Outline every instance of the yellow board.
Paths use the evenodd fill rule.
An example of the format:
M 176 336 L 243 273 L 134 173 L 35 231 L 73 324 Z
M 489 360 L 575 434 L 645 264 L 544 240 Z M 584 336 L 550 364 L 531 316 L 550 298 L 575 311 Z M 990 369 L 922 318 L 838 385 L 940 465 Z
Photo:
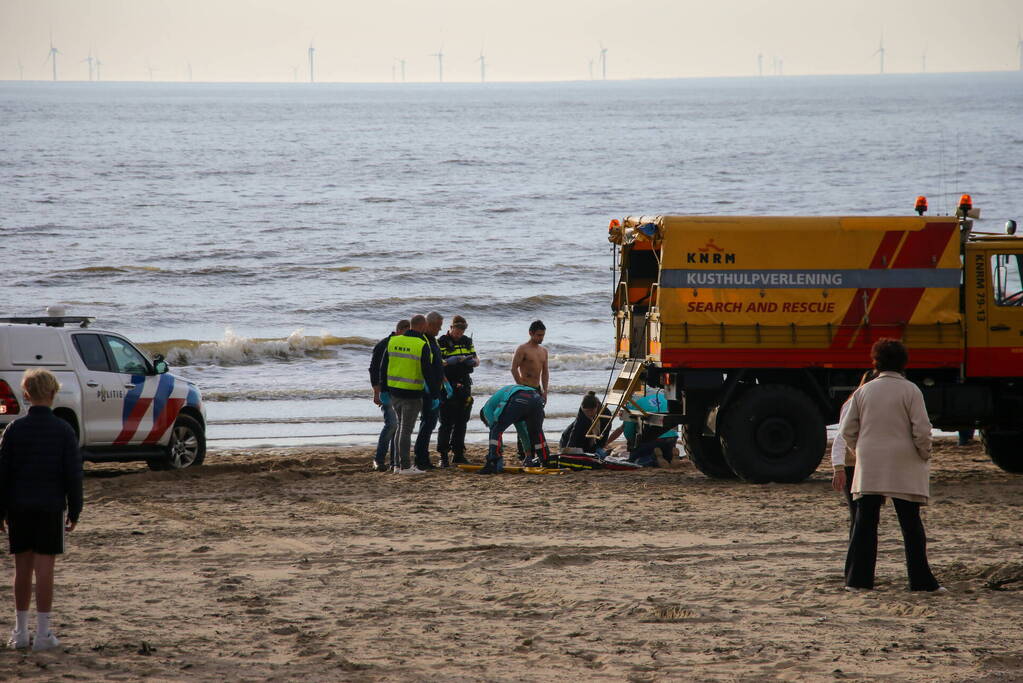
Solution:
M 543 474 L 547 475 L 554 474 L 563 474 L 565 470 L 560 469 L 536 467 L 504 466 L 502 473 L 513 474 Z M 484 466 L 480 465 L 459 464 L 458 469 L 469 472 L 475 472 L 480 470 Z

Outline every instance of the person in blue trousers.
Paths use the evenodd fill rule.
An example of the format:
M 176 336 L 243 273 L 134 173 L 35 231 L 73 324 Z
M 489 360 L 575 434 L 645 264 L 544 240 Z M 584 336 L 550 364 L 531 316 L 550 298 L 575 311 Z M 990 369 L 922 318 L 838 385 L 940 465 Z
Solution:
M 410 327 L 410 322 L 407 318 L 397 322 L 394 332 L 379 341 L 373 349 L 369 370 L 373 392 L 373 401 L 381 410 L 384 420 L 384 424 L 379 437 L 373 465 L 374 470 L 380 472 L 390 472 L 394 464 L 394 455 L 392 442 L 397 422 L 396 414 L 391 404 L 389 392 L 381 390 L 380 377 L 380 369 L 381 363 L 391 337 L 404 334 Z M 387 461 L 390 453 L 390 462 Z

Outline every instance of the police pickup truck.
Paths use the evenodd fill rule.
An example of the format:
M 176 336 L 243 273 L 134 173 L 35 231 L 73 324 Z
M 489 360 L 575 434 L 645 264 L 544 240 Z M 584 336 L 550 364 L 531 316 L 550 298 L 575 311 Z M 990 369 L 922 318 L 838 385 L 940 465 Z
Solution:
M 124 337 L 115 333 L 89 328 L 93 318 L 53 315 L 45 317 L 0 318 L 0 431 L 29 409 L 19 385 L 23 371 L 30 368 L 44 368 L 53 372 L 62 385 L 53 407 L 55 415 L 67 421 L 75 430 L 86 461 L 146 461 L 152 470 L 177 469 L 200 465 L 205 458 L 205 410 L 199 390 L 194 384 L 167 372 L 167 364 L 160 355 L 151 360 Z

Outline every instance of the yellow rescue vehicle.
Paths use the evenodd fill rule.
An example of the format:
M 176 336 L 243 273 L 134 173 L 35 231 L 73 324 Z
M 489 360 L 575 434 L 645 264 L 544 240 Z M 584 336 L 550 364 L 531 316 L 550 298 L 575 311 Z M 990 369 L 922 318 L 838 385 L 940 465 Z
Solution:
M 933 425 L 945 431 L 979 427 L 989 457 L 1006 471 L 1023 472 L 1023 239 L 1015 236 L 1015 222 L 1009 221 L 1005 235 L 973 234 L 973 218 L 980 215 L 965 194 L 955 216 L 925 216 L 926 201 L 919 197 L 916 217 L 786 217 L 674 216 L 633 217 L 610 221 L 609 238 L 616 252 L 616 287 L 612 303 L 616 328 L 617 374 L 604 403 L 619 410 L 643 383 L 666 390 L 670 415 L 656 416 L 625 408 L 626 419 L 678 427 L 692 462 L 707 476 L 759 482 L 804 480 L 818 467 L 826 450 L 826 425 L 836 423 L 839 409 L 870 364 L 870 346 L 881 337 L 902 339 L 911 353 L 907 376 L 922 388 Z

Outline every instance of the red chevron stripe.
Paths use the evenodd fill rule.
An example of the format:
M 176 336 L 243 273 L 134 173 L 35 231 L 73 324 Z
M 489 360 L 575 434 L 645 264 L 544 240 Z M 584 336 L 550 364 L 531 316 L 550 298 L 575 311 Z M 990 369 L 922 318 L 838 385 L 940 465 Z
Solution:
M 831 344 L 832 349 L 848 348 L 856 332 L 856 327 L 862 320 L 866 312 L 866 306 L 874 295 L 875 289 L 858 289 L 849 307 Z M 904 235 L 905 231 L 887 231 L 883 237 L 871 261 L 869 269 L 883 269 L 891 267 L 896 250 Z M 867 304 L 863 303 L 866 298 Z
M 943 223 L 928 224 L 923 230 L 908 234 L 891 267 L 903 269 L 932 269 L 937 267 L 938 261 L 956 230 L 956 226 Z M 907 324 L 912 316 L 924 292 L 924 288 L 902 289 L 893 288 L 880 290 L 868 313 L 871 324 Z
M 114 445 L 122 445 L 126 444 L 134 437 L 143 416 L 144 416 L 153 400 L 152 398 L 139 398 L 133 408 L 127 419 L 122 426 L 122 430 L 114 441 Z
M 174 422 L 186 400 L 187 399 L 169 398 L 164 410 L 154 424 L 152 429 L 143 442 L 146 446 L 156 444 Z

